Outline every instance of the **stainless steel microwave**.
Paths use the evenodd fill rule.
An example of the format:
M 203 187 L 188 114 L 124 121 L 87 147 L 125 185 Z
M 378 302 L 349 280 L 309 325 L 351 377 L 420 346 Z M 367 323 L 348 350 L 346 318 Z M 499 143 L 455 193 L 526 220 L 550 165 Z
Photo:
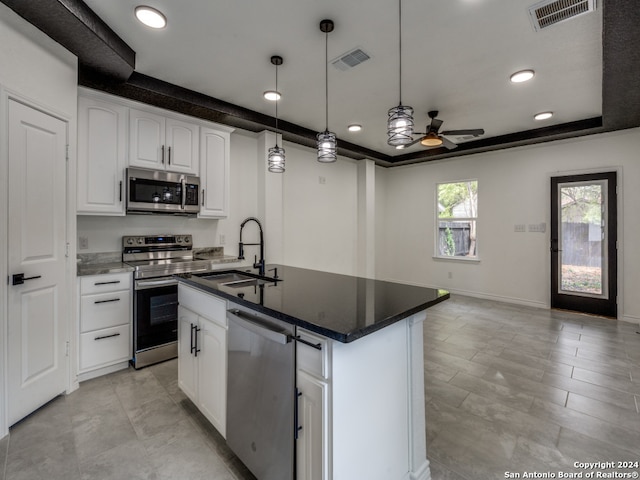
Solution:
M 167 214 L 184 215 L 196 215 L 200 209 L 200 202 L 199 198 L 200 186 L 199 177 L 179 173 L 139 168 L 127 168 L 126 181 L 126 194 L 127 213 Z

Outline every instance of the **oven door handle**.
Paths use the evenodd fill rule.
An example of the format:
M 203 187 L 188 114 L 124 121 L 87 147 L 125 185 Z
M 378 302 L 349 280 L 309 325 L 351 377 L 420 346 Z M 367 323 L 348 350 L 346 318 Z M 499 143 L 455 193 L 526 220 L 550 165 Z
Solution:
M 167 279 L 151 280 L 137 280 L 135 283 L 135 289 L 138 290 L 148 289 L 157 287 L 177 285 L 178 281 L 172 277 Z

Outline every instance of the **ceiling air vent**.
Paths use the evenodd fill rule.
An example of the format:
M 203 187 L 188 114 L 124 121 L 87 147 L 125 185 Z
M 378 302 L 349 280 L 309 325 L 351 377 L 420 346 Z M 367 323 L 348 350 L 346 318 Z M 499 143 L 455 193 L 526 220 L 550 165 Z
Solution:
M 367 60 L 371 57 L 363 51 L 359 47 L 340 56 L 333 60 L 331 60 L 331 64 L 338 69 L 344 71 L 354 67 Z
M 596 0 L 545 0 L 529 8 L 529 13 L 535 30 L 538 31 L 542 29 L 575 17 L 582 14 L 594 11 L 596 7 Z

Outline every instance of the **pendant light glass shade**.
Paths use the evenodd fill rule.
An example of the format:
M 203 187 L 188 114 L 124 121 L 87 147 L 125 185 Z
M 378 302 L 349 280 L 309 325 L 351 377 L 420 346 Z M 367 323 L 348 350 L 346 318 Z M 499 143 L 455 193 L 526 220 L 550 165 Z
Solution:
M 336 136 L 333 132 L 325 131 L 317 134 L 317 160 L 322 163 L 334 163 L 337 159 L 337 143 Z
M 387 142 L 390 146 L 399 147 L 413 142 L 414 127 L 413 108 L 409 106 L 402 105 L 402 7 L 402 0 L 398 1 L 399 12 L 398 16 L 399 22 L 399 105 L 388 110 L 387 133 Z
M 277 145 L 277 142 L 274 147 L 270 148 L 268 152 L 268 171 L 275 173 L 283 173 L 285 170 L 284 166 L 285 164 L 285 150 Z
M 283 65 L 283 58 L 279 56 L 271 56 L 271 62 L 276 68 L 276 80 L 275 78 L 276 87 L 274 92 L 277 93 L 277 97 L 272 98 L 276 105 L 275 108 L 276 145 L 268 150 L 268 171 L 274 173 L 283 173 L 285 170 L 285 150 L 278 146 L 277 140 L 278 130 L 278 101 L 280 100 L 281 96 L 278 90 L 278 66 Z M 265 99 L 267 95 L 265 91 Z
M 333 20 L 322 20 L 320 24 L 320 29 L 325 35 L 325 100 L 326 126 L 325 131 L 317 134 L 317 160 L 322 163 L 334 163 L 337 159 L 337 141 L 335 133 L 330 132 L 328 126 L 328 33 L 333 31 L 334 25 Z

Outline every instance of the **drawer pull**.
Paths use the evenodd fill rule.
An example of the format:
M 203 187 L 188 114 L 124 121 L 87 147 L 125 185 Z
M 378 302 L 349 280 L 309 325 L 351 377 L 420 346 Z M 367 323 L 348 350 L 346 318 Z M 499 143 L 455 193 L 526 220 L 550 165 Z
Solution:
M 94 304 L 101 304 L 106 303 L 117 302 L 121 300 L 120 298 L 114 298 L 116 299 L 112 299 L 104 300 L 94 301 Z
M 96 286 L 102 285 L 117 284 L 121 282 L 120 280 L 116 280 L 114 281 L 96 282 L 93 284 Z
M 119 333 L 114 333 L 114 334 L 102 336 L 97 337 L 93 340 L 99 340 L 115 337 L 122 335 Z
M 315 344 L 306 340 L 303 339 L 299 336 L 295 336 L 294 339 L 299 342 L 316 349 L 318 350 L 322 350 L 322 344 L 320 343 Z

